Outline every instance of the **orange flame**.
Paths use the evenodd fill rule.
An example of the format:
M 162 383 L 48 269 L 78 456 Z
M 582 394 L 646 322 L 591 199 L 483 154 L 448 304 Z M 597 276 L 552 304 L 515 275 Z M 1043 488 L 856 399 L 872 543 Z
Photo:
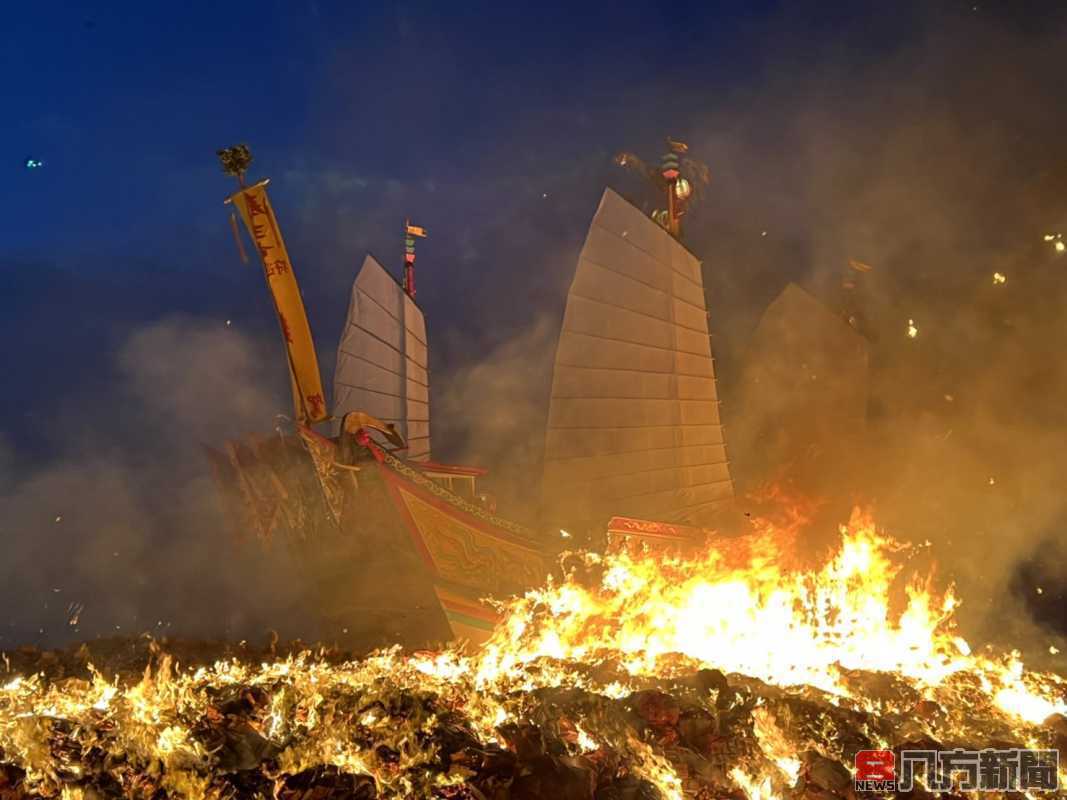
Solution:
M 877 530 L 869 513 L 857 509 L 842 530 L 841 547 L 813 571 L 796 567 L 795 541 L 798 528 L 810 518 L 810 506 L 789 504 L 784 529 L 765 519 L 753 520 L 755 532 L 749 536 L 712 542 L 698 554 L 665 558 L 629 551 L 603 556 L 587 555 L 584 562 L 594 581 L 575 576 L 532 592 L 511 606 L 509 614 L 480 656 L 480 673 L 487 682 L 520 672 L 529 664 L 544 657 L 569 661 L 616 661 L 632 676 L 662 674 L 676 666 L 705 667 L 744 674 L 783 687 L 809 685 L 844 698 L 855 698 L 846 678 L 852 670 L 896 673 L 933 697 L 944 683 L 961 672 L 975 673 L 984 689 L 1005 714 L 1033 723 L 1067 709 L 1049 676 L 1026 675 L 1016 654 L 998 661 L 973 655 L 952 619 L 958 602 L 951 587 L 938 593 L 930 576 L 903 576 L 900 555 L 911 549 Z

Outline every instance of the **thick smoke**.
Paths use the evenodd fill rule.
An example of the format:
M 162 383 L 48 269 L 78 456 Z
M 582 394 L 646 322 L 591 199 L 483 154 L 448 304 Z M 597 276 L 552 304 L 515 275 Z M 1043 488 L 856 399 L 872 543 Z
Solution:
M 767 222 L 748 226 L 755 273 L 725 248 L 739 237 L 720 223 L 702 237 L 712 301 L 727 354 L 741 362 L 755 313 L 787 278 L 801 281 L 835 311 L 856 311 L 858 326 L 871 342 L 871 373 L 867 439 L 835 460 L 813 461 L 803 478 L 830 498 L 874 500 L 880 521 L 903 538 L 932 541 L 944 571 L 960 580 L 964 621 L 992 636 L 1027 620 L 1022 600 L 1036 599 L 1037 578 L 1018 582 L 1021 567 L 1040 560 L 1052 595 L 1064 579 L 1061 549 L 1054 544 L 1065 512 L 1056 481 L 1066 465 L 1062 444 L 1067 417 L 1057 399 L 1066 376 L 1060 353 L 1067 331 L 1061 311 L 1067 298 L 1062 261 L 1042 237 L 1067 225 L 1067 203 L 1060 190 L 1065 173 L 1062 150 L 1049 135 L 1064 112 L 1054 77 L 1064 29 L 1061 20 L 1043 31 L 997 28 L 975 21 L 963 38 L 952 14 L 931 13 L 920 38 L 846 75 L 836 57 L 814 64 L 800 76 L 777 73 L 759 93 L 760 127 L 775 130 L 773 151 L 760 139 L 726 139 L 718 132 L 755 119 L 734 103 L 712 115 L 702 147 L 717 153 L 750 204 L 754 193 L 794 197 L 797 225 L 779 229 Z M 847 299 L 839 287 L 850 258 L 875 266 L 871 273 L 851 275 L 858 286 Z M 736 221 L 727 206 L 737 195 L 721 191 L 714 213 Z M 744 422 L 747 409 L 727 403 L 727 421 Z M 782 427 L 810 427 L 812 420 L 784 414 Z M 759 460 L 760 453 L 732 447 L 741 465 Z M 782 242 L 769 258 L 757 252 L 768 238 Z M 720 374 L 727 400 L 733 395 L 729 370 Z M 777 189 L 761 164 L 769 164 L 782 183 Z M 778 268 L 776 276 L 762 269 L 769 259 Z M 776 398 L 779 406 L 789 407 L 789 396 Z M 919 333 L 907 336 L 910 319 Z M 996 52 L 995 68 L 984 57 Z
M 434 418 L 442 420 L 445 431 L 442 449 L 461 462 L 490 466 L 493 471 L 483 482 L 493 488 L 502 509 L 535 522 L 538 515 L 541 471 L 552 369 L 559 332 L 560 316 L 546 314 L 518 335 L 504 340 L 487 352 L 476 352 L 468 362 L 448 371 L 432 399 Z M 459 343 L 452 343 L 458 349 L 463 349 Z
M 18 470 L 5 452 L 2 504 L 3 557 L 0 561 L 0 606 L 8 611 L 0 629 L 0 646 L 148 632 L 155 635 L 262 638 L 269 627 L 278 627 L 290 636 L 314 636 L 299 624 L 299 589 L 281 561 L 252 542 L 242 546 L 222 524 L 216 490 L 200 445 L 255 428 L 270 429 L 278 390 L 264 374 L 265 355 L 249 338 L 216 321 L 176 316 L 135 331 L 115 355 L 115 385 L 106 406 L 83 407 L 77 394 L 52 417 L 52 434 L 62 441 L 58 458 L 36 469 Z

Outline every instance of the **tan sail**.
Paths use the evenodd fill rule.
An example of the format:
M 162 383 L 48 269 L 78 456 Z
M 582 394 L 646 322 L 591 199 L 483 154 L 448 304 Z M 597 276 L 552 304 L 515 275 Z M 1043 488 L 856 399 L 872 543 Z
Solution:
M 851 454 L 865 452 L 856 441 L 865 434 L 869 385 L 868 341 L 840 313 L 836 313 L 798 285 L 790 283 L 766 309 L 752 338 L 738 381 L 737 400 L 744 413 L 731 430 L 733 445 L 745 454 L 745 469 L 758 474 L 772 468 L 781 471 L 787 464 L 789 478 L 829 478 L 834 469 L 847 468 Z
M 422 311 L 378 261 L 368 254 L 353 285 L 348 314 L 339 346 L 334 381 L 334 417 L 341 418 L 350 411 L 362 411 L 395 425 L 409 446 L 404 456 L 410 460 L 427 460 L 430 456 L 428 355 L 425 320 Z
M 547 431 L 543 487 L 546 512 L 553 518 L 601 525 L 614 515 L 704 525 L 734 497 L 719 412 L 700 262 L 670 234 L 611 190 L 606 190 L 588 233 L 569 294 L 556 358 Z

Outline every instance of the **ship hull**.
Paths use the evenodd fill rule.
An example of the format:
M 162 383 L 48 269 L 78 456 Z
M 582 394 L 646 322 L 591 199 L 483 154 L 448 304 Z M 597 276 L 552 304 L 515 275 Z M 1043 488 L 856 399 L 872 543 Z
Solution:
M 229 499 L 247 507 L 237 522 L 265 539 L 284 536 L 308 590 L 310 604 L 319 611 L 323 638 L 358 647 L 398 643 L 413 648 L 451 640 L 484 641 L 498 616 L 483 600 L 489 598 L 503 599 L 543 583 L 551 560 L 535 541 L 532 532 L 448 491 L 428 478 L 416 467 L 369 443 L 360 448 L 359 462 L 347 467 L 337 464 L 337 444 L 306 429 L 300 430 L 303 448 L 286 447 L 284 464 L 276 452 L 230 444 L 244 457 L 231 461 L 229 473 L 217 470 Z M 263 523 L 266 505 L 278 510 L 272 527 Z

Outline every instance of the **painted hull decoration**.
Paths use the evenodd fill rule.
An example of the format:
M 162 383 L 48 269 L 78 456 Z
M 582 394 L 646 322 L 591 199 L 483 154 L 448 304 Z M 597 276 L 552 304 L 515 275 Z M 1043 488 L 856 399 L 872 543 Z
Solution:
M 677 552 L 695 548 L 705 543 L 709 537 L 713 536 L 717 533 L 712 530 L 623 517 L 613 517 L 608 524 L 607 538 L 609 550 L 637 547 L 654 552 Z
M 364 550 L 373 559 L 431 587 L 450 628 L 451 638 L 482 641 L 498 617 L 482 600 L 489 596 L 502 599 L 543 583 L 552 563 L 533 532 L 439 486 L 419 469 L 380 448 L 366 436 L 361 442 L 364 457 L 357 473 L 358 488 L 350 488 L 342 524 L 342 536 L 357 543 L 377 542 Z M 312 442 L 323 452 L 337 446 L 305 428 L 300 432 L 305 441 Z M 375 503 L 373 531 L 366 522 L 367 503 Z M 394 608 L 403 603 L 409 592 L 398 592 L 392 601 Z
M 488 640 L 501 617 L 494 609 L 468 592 L 449 588 L 439 583 L 434 586 L 439 601 L 455 639 L 478 644 Z
M 443 580 L 496 594 L 523 590 L 543 581 L 547 574 L 545 560 L 532 532 L 500 517 L 443 489 L 396 458 L 383 453 L 382 474 L 430 569 Z

